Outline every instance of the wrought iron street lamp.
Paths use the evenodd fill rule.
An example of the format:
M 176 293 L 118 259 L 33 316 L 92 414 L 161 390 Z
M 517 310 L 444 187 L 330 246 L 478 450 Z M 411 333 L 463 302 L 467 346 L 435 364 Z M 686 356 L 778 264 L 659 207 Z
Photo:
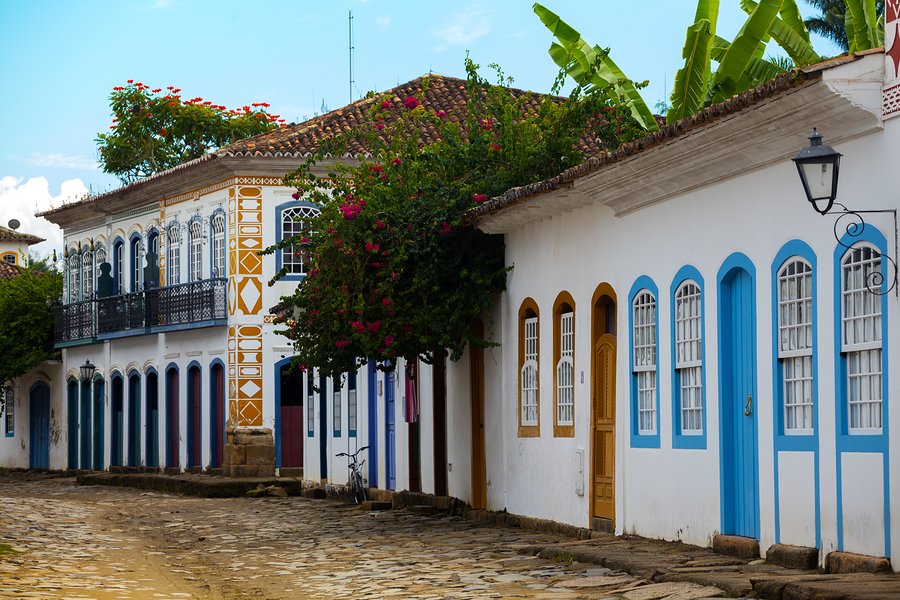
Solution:
M 808 200 L 816 211 L 824 215 L 832 208 L 837 192 L 841 154 L 837 152 L 829 145 L 822 143 L 823 136 L 814 127 L 809 137 L 810 145 L 802 150 L 792 159 L 796 165 Z
M 89 359 L 80 367 L 80 379 L 83 381 L 89 381 L 92 379 L 96 369 L 95 365 L 92 364 Z

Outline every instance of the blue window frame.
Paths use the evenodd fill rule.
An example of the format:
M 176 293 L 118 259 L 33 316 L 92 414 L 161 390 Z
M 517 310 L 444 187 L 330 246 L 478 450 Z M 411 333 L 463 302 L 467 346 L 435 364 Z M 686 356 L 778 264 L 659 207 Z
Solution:
M 670 300 L 672 383 L 673 448 L 705 449 L 707 445 L 706 409 L 705 326 L 704 281 L 699 271 L 691 265 L 685 265 L 675 274 L 670 290 Z
M 342 430 L 342 402 L 341 379 L 342 375 L 332 378 L 333 391 L 332 389 L 333 408 L 332 412 L 333 416 L 333 433 L 334 437 L 340 437 Z
M 112 273 L 114 281 L 114 294 L 120 294 L 124 292 L 124 240 L 118 237 L 113 244 L 113 256 Z
M 276 206 L 276 240 L 280 241 L 286 238 L 295 236 L 302 237 L 312 235 L 312 221 L 321 213 L 321 209 L 313 203 L 302 201 L 293 201 Z M 276 271 L 285 270 L 284 280 L 302 280 L 308 272 L 309 260 L 300 250 L 297 246 L 291 245 L 276 252 Z
M 133 293 L 140 291 L 141 279 L 141 237 L 139 233 L 134 233 L 130 238 L 130 291 Z
M 660 448 L 659 410 L 658 319 L 658 289 L 652 279 L 646 276 L 640 276 L 634 283 L 629 294 L 629 339 L 631 382 L 631 447 L 650 448 Z
M 347 384 L 348 394 L 348 437 L 357 437 L 358 421 L 358 404 L 357 381 L 357 372 L 355 371 L 348 374 L 348 380 Z

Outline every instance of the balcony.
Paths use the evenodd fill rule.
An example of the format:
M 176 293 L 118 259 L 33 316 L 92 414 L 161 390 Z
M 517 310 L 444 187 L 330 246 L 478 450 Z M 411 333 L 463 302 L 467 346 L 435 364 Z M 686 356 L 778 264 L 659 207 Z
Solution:
M 217 278 L 147 290 L 143 292 L 117 295 L 64 305 L 59 308 L 55 316 L 54 339 L 57 348 L 96 342 L 100 340 L 168 331 L 221 325 L 225 325 L 227 320 L 227 279 Z

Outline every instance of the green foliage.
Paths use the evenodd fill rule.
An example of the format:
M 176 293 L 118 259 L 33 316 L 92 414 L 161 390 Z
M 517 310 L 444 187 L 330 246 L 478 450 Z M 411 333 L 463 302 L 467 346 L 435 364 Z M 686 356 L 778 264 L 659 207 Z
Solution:
M 884 31 L 884 2 L 880 0 L 872 2 L 866 0 L 806 0 L 807 3 L 818 10 L 819 14 L 805 19 L 805 24 L 808 30 L 830 40 L 844 51 L 857 51 L 882 46 Z M 861 14 L 864 25 L 857 27 L 853 14 Z
M 659 130 L 658 124 L 652 113 L 638 92 L 638 87 L 646 87 L 646 82 L 638 86 L 629 79 L 609 56 L 609 51 L 596 46 L 590 46 L 575 29 L 566 23 L 557 15 L 539 3 L 534 3 L 533 10 L 558 41 L 551 44 L 549 53 L 554 62 L 570 76 L 580 86 L 587 90 L 594 86 L 603 89 L 612 86 L 616 93 L 625 98 L 632 117 L 643 129 L 649 132 Z
M 453 360 L 459 358 L 468 342 L 485 343 L 470 338 L 470 325 L 505 287 L 506 274 L 502 238 L 485 234 L 463 220 L 467 210 L 511 188 L 550 177 L 583 160 L 577 146 L 589 128 L 612 148 L 644 131 L 631 117 L 629 108 L 612 87 L 583 93 L 579 87 L 569 98 L 537 97 L 488 84 L 469 60 L 465 115 L 450 115 L 427 104 L 424 89 L 408 98 L 373 97 L 367 120 L 357 130 L 326 142 L 316 155 L 286 177 L 286 184 L 298 188 L 296 196 L 317 203 L 323 210 L 309 235 L 284 241 L 264 252 L 271 253 L 289 245 L 308 258 L 312 267 L 293 295 L 282 299 L 278 321 L 287 326 L 282 332 L 292 339 L 297 362 L 331 376 L 354 370 L 361 360 L 389 361 L 398 357 L 431 359 L 434 352 L 448 353 Z M 359 163 L 334 163 L 326 157 L 341 156 L 350 142 L 371 150 Z M 316 176 L 322 164 L 331 166 L 327 177 Z M 498 71 L 501 85 L 511 82 Z
M 17 276 L 9 280 L 0 280 L 0 384 L 24 373 L 53 355 L 53 303 L 62 295 L 62 276 L 56 271 L 40 271 L 27 267 Z
M 127 183 L 173 167 L 186 161 L 199 158 L 211 150 L 278 127 L 284 120 L 266 113 L 267 103 L 255 103 L 237 110 L 231 110 L 198 97 L 187 100 L 180 98 L 180 89 L 169 85 L 165 94 L 161 88 L 153 89 L 142 83 L 129 80 L 127 85 L 114 87 L 109 99 L 114 120 L 107 133 L 98 134 L 99 159 L 104 172 L 114 174 Z

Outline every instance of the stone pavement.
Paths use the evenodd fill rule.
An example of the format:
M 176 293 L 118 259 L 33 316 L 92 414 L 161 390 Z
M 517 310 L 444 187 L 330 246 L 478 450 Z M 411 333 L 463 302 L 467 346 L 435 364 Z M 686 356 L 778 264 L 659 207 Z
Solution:
M 349 504 L 298 497 L 228 498 L 205 499 L 170 495 L 155 491 L 76 485 L 72 478 L 44 478 L 18 474 L 0 476 L 0 597 L 157 598 L 600 598 L 638 600 L 690 600 L 723 596 L 776 598 L 780 600 L 859 598 L 869 600 L 900 597 L 900 582 L 894 574 L 829 576 L 722 556 L 703 548 L 631 537 L 598 536 L 580 541 L 569 535 L 495 526 L 495 522 L 528 525 L 527 520 L 497 513 L 472 513 L 469 520 L 447 516 L 425 516 L 405 509 L 366 513 Z M 172 477 L 160 476 L 159 486 L 172 486 Z M 3 544 L 9 544 L 17 553 L 4 553 Z

